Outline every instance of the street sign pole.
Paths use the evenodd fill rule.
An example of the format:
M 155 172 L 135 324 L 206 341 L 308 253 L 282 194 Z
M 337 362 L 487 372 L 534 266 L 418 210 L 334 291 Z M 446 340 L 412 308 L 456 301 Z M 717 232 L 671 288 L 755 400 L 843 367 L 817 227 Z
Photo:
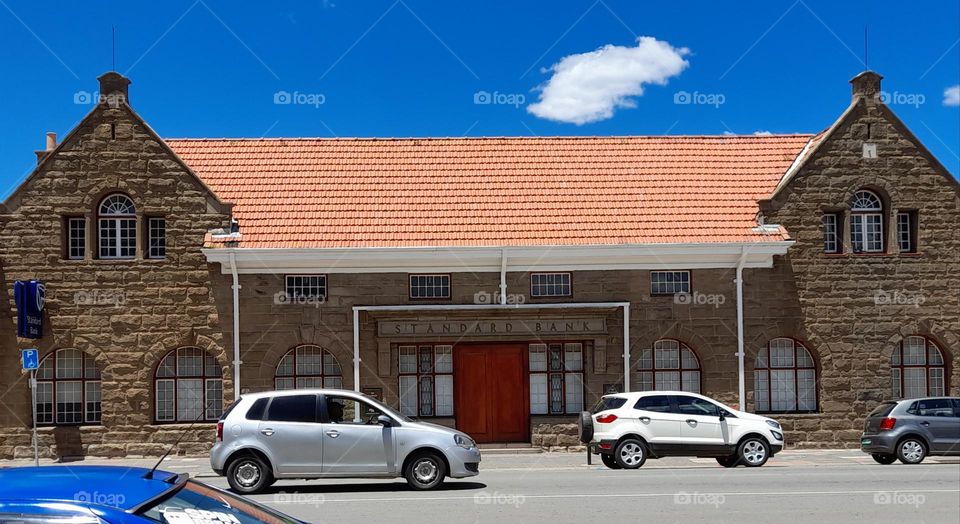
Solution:
M 36 378 L 35 376 L 36 370 L 31 368 L 30 373 L 31 403 L 32 407 L 32 431 L 34 452 L 35 466 L 39 467 L 38 441 L 37 430 L 36 390 Z

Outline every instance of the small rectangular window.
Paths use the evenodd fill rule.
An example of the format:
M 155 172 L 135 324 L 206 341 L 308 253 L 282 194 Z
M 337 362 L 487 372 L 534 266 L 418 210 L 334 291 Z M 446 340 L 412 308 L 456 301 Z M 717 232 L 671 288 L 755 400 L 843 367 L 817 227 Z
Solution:
M 148 245 L 149 247 L 148 258 L 157 259 L 165 258 L 165 251 L 166 245 L 165 234 L 166 230 L 165 223 L 165 218 L 159 217 L 154 217 L 148 219 Z
M 454 392 L 453 373 L 453 348 L 449 345 L 399 345 L 399 392 L 401 412 L 406 415 L 415 416 L 452 416 L 454 412 L 453 397 Z
M 76 260 L 81 260 L 85 258 L 86 248 L 86 222 L 84 218 L 67 218 L 67 255 L 69 259 Z
M 312 423 L 316 422 L 317 399 L 316 395 L 310 394 L 298 395 L 277 396 L 273 398 L 269 406 L 268 411 L 267 420 L 279 422 L 291 422 Z
M 840 253 L 841 242 L 840 235 L 840 219 L 838 214 L 834 213 L 823 214 L 824 249 L 824 253 Z
M 531 273 L 531 297 L 555 297 L 570 296 L 572 293 L 570 273 Z
M 916 235 L 917 227 L 916 212 L 907 212 L 899 212 L 897 215 L 897 239 L 900 253 L 917 253 Z
M 529 359 L 530 414 L 566 414 L 580 412 L 583 408 L 584 395 L 583 372 L 583 343 L 559 343 L 541 344 L 537 343 L 528 345 Z
M 690 271 L 650 271 L 651 295 L 671 295 L 679 293 L 690 293 L 691 289 L 690 282 Z
M 326 275 L 286 275 L 285 289 L 287 297 L 292 298 L 325 298 L 327 289 Z
M 440 298 L 444 299 L 451 298 L 450 275 L 442 274 L 417 274 L 409 276 L 409 296 L 413 299 L 429 299 Z

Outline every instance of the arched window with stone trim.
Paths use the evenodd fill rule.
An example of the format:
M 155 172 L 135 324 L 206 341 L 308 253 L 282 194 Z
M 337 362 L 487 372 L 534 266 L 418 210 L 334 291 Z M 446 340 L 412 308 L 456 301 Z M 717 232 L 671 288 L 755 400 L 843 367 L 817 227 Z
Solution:
M 296 347 L 287 352 L 281 359 L 277 367 L 275 375 L 275 390 L 281 390 L 312 388 L 343 388 L 342 369 L 336 357 L 328 350 L 316 345 L 305 344 Z
M 700 393 L 701 389 L 701 373 L 700 362 L 694 350 L 681 341 L 673 339 L 663 339 L 655 341 L 652 348 L 642 350 L 637 367 L 637 391 L 672 390 Z
M 100 259 L 130 259 L 135 257 L 137 246 L 136 238 L 137 222 L 134 203 L 127 195 L 119 193 L 115 193 L 107 196 L 101 201 L 97 211 L 98 237 L 98 253 Z
M 801 343 L 791 338 L 782 337 L 770 340 L 757 354 L 754 373 L 755 385 L 754 403 L 756 412 L 816 412 L 818 403 L 817 394 L 817 374 L 816 363 L 811 352 Z
M 877 253 L 884 252 L 884 212 L 882 200 L 875 192 L 865 189 L 859 189 L 854 195 L 850 205 L 850 239 L 853 252 L 858 253 Z
M 37 386 L 36 395 L 37 423 L 43 425 L 64 425 L 101 424 L 101 375 L 93 357 L 77 349 L 66 348 L 57 350 L 44 357 L 36 373 Z
M 223 382 L 222 369 L 213 356 L 198 347 L 186 346 L 171 351 L 162 358 L 156 369 L 154 379 L 155 407 L 155 420 L 160 423 L 175 422 L 217 421 L 223 410 Z
M 909 398 L 929 396 L 944 396 L 948 390 L 947 360 L 938 345 L 929 337 L 918 335 L 904 337 L 891 356 L 891 381 L 893 398 Z

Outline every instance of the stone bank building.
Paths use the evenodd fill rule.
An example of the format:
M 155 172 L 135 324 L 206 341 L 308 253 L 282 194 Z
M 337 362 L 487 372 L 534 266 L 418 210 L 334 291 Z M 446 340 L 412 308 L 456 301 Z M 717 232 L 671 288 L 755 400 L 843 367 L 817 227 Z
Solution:
M 212 444 L 214 422 L 239 392 L 324 386 L 363 390 L 412 416 L 460 428 L 483 442 L 525 442 L 549 448 L 573 446 L 575 413 L 590 408 L 605 391 L 664 389 L 696 391 L 751 411 L 775 414 L 787 430 L 788 446 L 856 446 L 864 415 L 880 401 L 891 397 L 954 394 L 960 389 L 960 185 L 880 99 L 880 75 L 866 71 L 852 79 L 853 97 L 837 120 L 820 133 L 795 135 L 358 139 L 163 139 L 132 109 L 127 79 L 112 71 L 100 77 L 100 100 L 71 133 L 37 153 L 38 166 L 0 208 L 0 457 L 30 456 L 31 400 L 17 350 L 36 346 L 41 352 L 37 405 L 43 454 L 57 456 L 159 454 L 185 430 L 182 451 L 202 453 Z M 44 330 L 39 340 L 17 339 L 13 282 L 31 279 L 45 282 Z

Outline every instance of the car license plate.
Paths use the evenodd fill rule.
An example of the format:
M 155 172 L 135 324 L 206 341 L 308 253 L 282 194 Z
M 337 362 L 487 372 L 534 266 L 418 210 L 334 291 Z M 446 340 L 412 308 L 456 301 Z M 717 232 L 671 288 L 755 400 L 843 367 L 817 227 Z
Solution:
M 861 445 L 869 445 L 872 443 L 871 439 L 862 439 L 861 441 Z

